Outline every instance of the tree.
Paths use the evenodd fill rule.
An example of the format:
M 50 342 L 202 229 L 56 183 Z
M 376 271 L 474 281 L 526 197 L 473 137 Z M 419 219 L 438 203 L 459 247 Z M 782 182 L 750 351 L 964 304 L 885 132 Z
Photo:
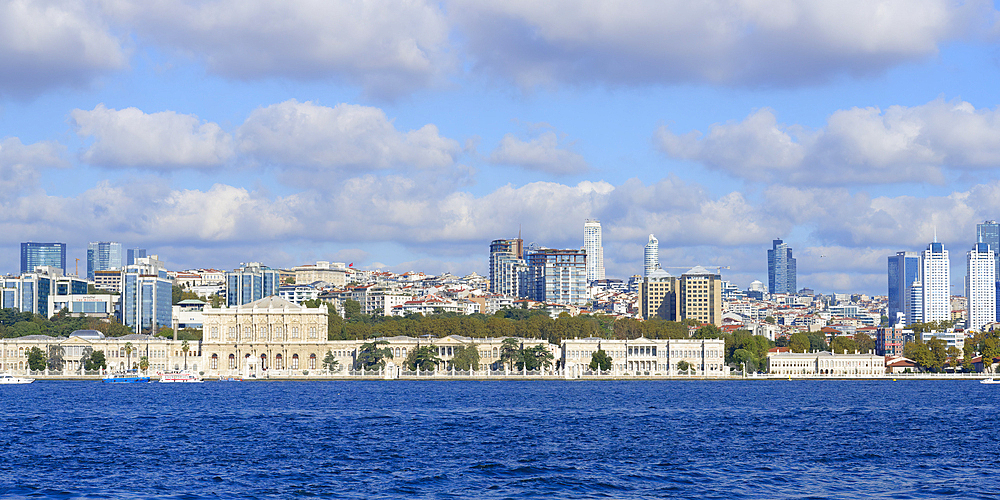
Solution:
M 211 307 L 215 308 L 219 308 L 222 304 L 222 298 L 219 294 L 214 294 L 209 297 L 209 301 L 211 305 Z
M 331 372 L 336 370 L 339 366 L 339 361 L 335 357 L 332 352 L 333 351 L 328 350 L 322 362 L 323 367 L 327 372 Z
M 907 343 L 904 345 L 903 356 L 915 362 L 919 367 L 927 367 L 930 363 L 930 351 L 925 343 L 921 341 L 918 336 L 918 339 Z
M 538 345 L 522 350 L 521 359 L 517 364 L 517 369 L 536 370 L 550 367 L 554 358 L 552 354 L 544 344 Z
M 830 345 L 832 352 L 840 354 L 848 354 L 853 353 L 857 350 L 857 346 L 854 340 L 847 336 L 838 336 L 833 339 Z
M 807 335 L 810 343 L 809 351 L 824 351 L 828 350 L 824 335 L 816 333 Z
M 502 365 L 506 365 L 509 369 L 513 369 L 514 364 L 520 361 L 521 354 L 518 339 L 514 338 L 507 338 L 502 341 L 500 349 L 500 361 Z
M 85 364 L 84 369 L 88 371 L 93 371 L 106 368 L 106 362 L 105 355 L 103 351 L 94 351 L 87 359 Z
M 960 363 L 961 352 L 956 346 L 952 345 L 947 347 L 946 354 L 948 358 L 948 366 L 956 370 Z
M 466 371 L 479 369 L 480 357 L 478 346 L 475 344 L 459 346 L 455 351 L 452 360 L 452 364 L 456 369 Z
M 384 340 L 377 340 L 371 342 L 365 343 L 359 348 L 356 363 L 356 367 L 368 370 L 380 369 L 385 366 L 386 359 L 393 359 L 392 349 L 386 346 L 390 343 Z
M 28 363 L 30 371 L 40 371 L 45 369 L 46 363 L 45 353 L 39 347 L 35 346 L 28 351 Z
M 772 316 L 768 316 L 765 318 L 765 322 L 766 322 L 773 325 L 776 324 L 776 321 L 774 317 Z
M 927 343 L 930 353 L 929 364 L 926 366 L 936 372 L 942 371 L 947 359 L 947 345 L 945 341 L 939 338 L 933 338 Z
M 354 321 L 363 319 L 364 316 L 361 311 L 361 303 L 352 299 L 347 299 L 344 303 L 344 307 L 346 319 Z
M 788 347 L 791 351 L 797 353 L 803 353 L 808 351 L 811 347 L 811 343 L 808 335 L 804 332 L 796 332 L 792 334 Z
M 48 346 L 48 354 L 47 365 L 50 371 L 62 371 L 64 364 L 64 356 L 65 352 L 63 347 L 57 344 Z
M 875 341 L 867 334 L 863 332 L 859 332 L 854 335 L 854 339 L 858 351 L 863 354 L 871 354 L 875 349 Z
M 682 360 L 677 363 L 677 367 L 678 371 L 685 372 L 686 372 L 691 369 L 692 365 L 688 362 L 684 360 Z
M 974 372 L 974 366 L 972 360 L 975 356 L 975 347 L 972 342 L 968 341 L 967 340 L 963 348 L 962 366 L 963 372 Z
M 139 368 L 145 373 L 147 369 L 148 369 L 150 365 L 149 360 L 147 356 L 141 356 L 139 362 Z
M 184 340 L 181 345 L 181 351 L 183 352 L 184 360 L 184 370 L 187 370 L 187 353 L 188 353 L 190 349 L 190 345 L 188 341 Z
M 126 354 L 127 361 L 126 365 L 128 369 L 132 369 L 130 359 L 131 353 L 135 351 L 134 345 L 130 342 L 126 342 L 124 347 Z
M 722 338 L 722 330 L 718 327 L 712 324 L 708 324 L 698 329 L 695 333 L 694 337 L 701 339 L 718 338 Z
M 409 351 L 406 359 L 404 363 L 409 370 L 414 370 L 419 369 L 423 371 L 431 371 L 443 361 L 438 356 L 438 352 L 436 346 L 430 345 L 423 345 Z
M 609 371 L 612 367 L 612 359 L 602 348 L 592 354 L 592 358 L 589 366 L 591 370 Z
M 193 299 L 194 300 L 199 300 L 200 298 L 197 293 L 188 290 L 175 284 L 172 288 L 172 305 L 177 305 L 180 301 Z

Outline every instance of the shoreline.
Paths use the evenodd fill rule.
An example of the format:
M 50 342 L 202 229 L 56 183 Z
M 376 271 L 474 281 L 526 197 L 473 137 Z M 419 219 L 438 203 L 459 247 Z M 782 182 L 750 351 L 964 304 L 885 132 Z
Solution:
M 625 380 L 644 381 L 783 381 L 879 381 L 928 380 L 959 381 L 978 381 L 995 377 L 986 375 L 904 374 L 889 374 L 877 376 L 809 375 L 790 376 L 786 375 L 730 376 L 686 376 L 646 375 L 587 375 L 567 378 L 561 375 L 511 375 L 492 376 L 432 375 L 423 376 L 401 375 L 392 379 L 377 375 L 366 376 L 354 375 L 344 376 L 332 375 L 287 377 L 282 376 L 255 378 L 246 378 L 237 382 L 273 382 L 354 381 L 511 381 L 535 380 L 542 381 L 621 381 Z M 105 376 L 95 375 L 72 375 L 66 376 L 48 375 L 46 376 L 26 376 L 40 382 L 59 381 L 102 381 Z M 205 378 L 203 382 L 220 382 L 219 378 Z M 151 375 L 151 383 L 159 382 L 159 377 Z

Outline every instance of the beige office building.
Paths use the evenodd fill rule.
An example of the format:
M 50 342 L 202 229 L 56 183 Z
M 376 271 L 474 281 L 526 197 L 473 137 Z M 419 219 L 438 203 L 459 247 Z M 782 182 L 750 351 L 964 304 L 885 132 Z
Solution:
M 680 321 L 684 319 L 694 319 L 700 322 L 721 326 L 722 315 L 721 284 L 721 276 L 698 266 L 686 272 L 678 279 L 658 267 L 646 277 L 640 286 L 639 300 L 642 317 L 647 320 L 656 317 L 671 321 Z

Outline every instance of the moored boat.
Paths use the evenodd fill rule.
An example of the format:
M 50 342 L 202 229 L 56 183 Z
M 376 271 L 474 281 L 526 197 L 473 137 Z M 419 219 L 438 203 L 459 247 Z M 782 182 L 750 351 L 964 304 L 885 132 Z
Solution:
M 103 378 L 103 383 L 147 383 L 151 381 L 150 376 L 142 376 L 135 370 L 123 373 L 111 374 Z
M 1000 380 L 997 380 L 991 377 L 991 378 L 984 379 L 980 380 L 981 385 L 982 384 L 1000 384 Z
M 27 378 L 23 378 L 15 377 L 10 374 L 6 373 L 2 373 L 0 376 L 0 384 L 25 384 L 32 383 L 35 379 Z
M 203 379 L 199 376 L 192 373 L 181 371 L 183 372 L 167 372 L 162 374 L 159 381 L 162 383 L 198 383 L 203 382 Z

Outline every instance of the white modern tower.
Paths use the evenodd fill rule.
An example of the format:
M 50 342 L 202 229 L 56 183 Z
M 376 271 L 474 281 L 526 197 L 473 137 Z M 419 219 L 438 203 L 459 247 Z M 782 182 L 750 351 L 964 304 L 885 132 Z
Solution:
M 980 242 L 967 254 L 966 294 L 968 305 L 968 330 L 980 331 L 984 325 L 994 322 L 996 317 L 995 258 L 995 253 L 989 244 Z
M 950 264 L 949 255 L 943 244 L 936 241 L 928 245 L 928 248 L 921 253 L 921 272 L 923 299 L 923 322 L 944 321 L 951 321 L 950 288 Z
M 652 272 L 659 267 L 658 241 L 653 234 L 649 234 L 649 240 L 644 250 L 644 276 L 650 276 Z
M 589 219 L 585 221 L 584 230 L 584 249 L 586 253 L 586 273 L 588 282 L 605 279 L 605 270 L 603 260 L 602 231 L 601 223 L 597 220 Z

